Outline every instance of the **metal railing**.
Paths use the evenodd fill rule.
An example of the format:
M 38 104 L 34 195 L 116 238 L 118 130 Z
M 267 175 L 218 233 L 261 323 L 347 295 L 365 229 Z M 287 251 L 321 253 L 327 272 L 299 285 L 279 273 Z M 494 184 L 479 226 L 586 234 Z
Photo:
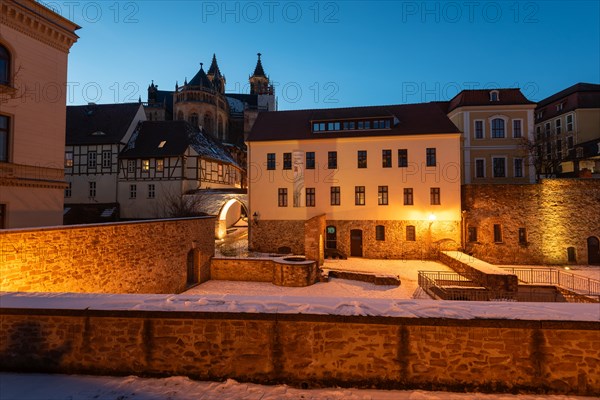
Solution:
M 555 268 L 527 268 L 501 267 L 517 276 L 519 281 L 530 284 L 543 284 L 554 285 L 574 292 L 580 294 L 589 296 L 600 297 L 600 281 L 591 278 L 578 275 Z
M 489 289 L 478 285 L 467 277 L 457 273 L 437 271 L 419 271 L 418 276 L 418 284 L 425 292 L 433 298 L 445 300 L 480 301 L 531 302 L 588 302 L 593 301 L 585 296 L 567 292 L 561 292 L 555 285 L 550 285 L 545 287 L 527 286 L 523 286 L 519 285 L 519 290 L 515 292 L 498 291 Z

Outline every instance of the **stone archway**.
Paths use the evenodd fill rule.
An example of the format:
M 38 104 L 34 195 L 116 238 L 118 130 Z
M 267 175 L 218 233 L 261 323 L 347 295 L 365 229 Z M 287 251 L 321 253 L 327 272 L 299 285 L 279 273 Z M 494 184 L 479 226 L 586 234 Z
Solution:
M 217 223 L 216 236 L 218 239 L 222 239 L 227 233 L 227 229 L 244 216 L 248 216 L 248 209 L 246 204 L 239 198 L 229 198 L 224 204 L 219 211 Z

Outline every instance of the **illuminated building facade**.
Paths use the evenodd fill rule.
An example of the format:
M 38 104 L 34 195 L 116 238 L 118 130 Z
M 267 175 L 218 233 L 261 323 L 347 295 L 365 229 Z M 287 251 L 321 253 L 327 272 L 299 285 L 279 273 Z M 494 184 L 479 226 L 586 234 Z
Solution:
M 321 237 L 325 249 L 335 249 L 345 255 L 373 258 L 428 257 L 433 250 L 460 246 L 461 201 L 460 132 L 437 104 L 420 104 L 274 112 L 260 114 L 248 139 L 249 165 L 250 249 L 269 252 L 287 250 L 302 255 L 305 221 L 324 214 L 327 226 Z
M 66 187 L 63 166 L 65 135 L 67 63 L 69 50 L 79 37 L 74 33 L 80 27 L 33 0 L 3 0 L 0 4 L 0 229 L 55 225 L 62 225 L 63 203 L 63 193 Z

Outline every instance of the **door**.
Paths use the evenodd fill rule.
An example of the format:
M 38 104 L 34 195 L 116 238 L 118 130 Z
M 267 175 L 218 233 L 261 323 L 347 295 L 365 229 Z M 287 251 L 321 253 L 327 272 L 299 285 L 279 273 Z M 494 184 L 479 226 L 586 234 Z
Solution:
M 331 249 L 336 249 L 337 247 L 337 238 L 336 227 L 334 226 L 328 226 L 326 229 L 326 248 Z
M 363 255 L 363 247 L 362 234 L 362 230 L 351 230 L 350 234 L 351 244 L 351 248 L 350 255 L 354 257 L 362 257 Z
M 600 265 L 600 241 L 597 237 L 591 236 L 587 239 L 588 253 L 588 264 L 596 265 Z
M 198 278 L 199 274 L 197 262 L 197 256 L 195 250 L 189 250 L 187 257 L 187 282 L 188 286 L 198 283 Z

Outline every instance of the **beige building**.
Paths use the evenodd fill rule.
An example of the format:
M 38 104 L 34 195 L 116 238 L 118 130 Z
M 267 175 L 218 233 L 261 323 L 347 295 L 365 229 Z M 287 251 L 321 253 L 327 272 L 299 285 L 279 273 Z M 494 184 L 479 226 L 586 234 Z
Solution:
M 600 84 L 578 83 L 539 102 L 535 112 L 536 116 L 535 125 L 535 154 L 536 166 L 539 171 L 540 175 L 550 177 L 557 176 L 588 176 L 592 174 L 600 174 Z
M 463 133 L 462 144 L 462 184 L 492 183 L 497 184 L 534 183 L 536 178 L 534 165 L 530 160 L 527 143 L 533 141 L 533 132 L 535 103 L 526 99 L 519 89 L 495 89 L 491 90 L 463 90 L 447 103 L 439 103 L 446 111 L 448 116 Z
M 304 247 L 304 223 L 312 218 L 325 214 L 326 226 L 322 236 L 325 249 L 336 250 L 347 256 L 362 256 L 370 258 L 426 257 L 441 245 L 460 246 L 461 203 L 460 192 L 460 133 L 438 106 L 431 103 L 423 104 L 277 112 L 260 114 L 248 139 L 249 175 L 250 249 L 268 252 L 288 250 L 302 254 Z
M 64 190 L 66 186 L 63 167 L 64 159 L 67 65 L 68 51 L 78 38 L 75 32 L 79 27 L 35 1 L 29 0 L 3 0 L 0 4 L 0 228 L 14 228 L 62 224 Z

